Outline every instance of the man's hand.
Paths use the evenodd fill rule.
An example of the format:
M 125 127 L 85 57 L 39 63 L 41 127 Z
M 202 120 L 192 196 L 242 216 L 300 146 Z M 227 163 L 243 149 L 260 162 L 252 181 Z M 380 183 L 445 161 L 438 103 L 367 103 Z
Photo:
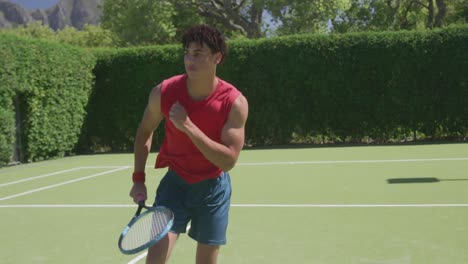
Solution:
M 169 114 L 169 118 L 176 128 L 183 132 L 187 131 L 186 130 L 186 127 L 191 124 L 191 121 L 184 107 L 177 101 L 178 102 L 174 103 L 170 110 Z
M 134 183 L 129 193 L 130 197 L 132 197 L 134 202 L 136 203 L 140 202 L 138 200 L 138 196 L 141 195 L 145 198 L 143 199 L 146 200 L 147 196 L 147 189 L 145 184 L 141 182 L 142 183 L 139 182 L 135 183 Z

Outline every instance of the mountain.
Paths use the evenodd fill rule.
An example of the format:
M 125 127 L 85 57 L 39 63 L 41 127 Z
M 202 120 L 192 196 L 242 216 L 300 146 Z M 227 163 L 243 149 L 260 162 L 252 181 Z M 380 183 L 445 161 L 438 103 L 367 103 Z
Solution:
M 50 8 L 46 9 L 41 9 L 29 10 L 19 4 L 13 3 L 7 0 L 0 0 L 0 28 L 9 28 L 21 25 L 36 21 L 39 21 L 55 30 L 62 29 L 67 26 L 74 27 L 81 30 L 85 24 L 89 24 L 96 25 L 100 23 L 100 18 L 102 14 L 100 7 L 103 3 L 104 0 L 61 0 Z

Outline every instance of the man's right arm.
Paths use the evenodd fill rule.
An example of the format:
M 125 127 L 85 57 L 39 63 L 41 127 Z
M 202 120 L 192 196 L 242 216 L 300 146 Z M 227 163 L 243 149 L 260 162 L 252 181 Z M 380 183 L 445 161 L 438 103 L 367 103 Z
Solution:
M 147 159 L 150 152 L 152 141 L 153 132 L 156 130 L 164 117 L 161 111 L 161 83 L 151 91 L 148 102 L 141 121 L 137 130 L 134 146 L 134 172 L 144 173 Z M 136 202 L 137 194 L 143 192 L 144 185 L 139 187 L 135 183 L 130 193 Z M 146 190 L 143 194 L 146 198 Z
M 134 172 L 144 172 L 147 158 L 151 148 L 152 138 L 153 132 L 156 130 L 163 118 L 163 115 L 161 111 L 161 105 L 160 101 L 161 95 L 161 85 L 157 85 L 151 92 L 149 98 L 148 105 L 147 105 L 142 119 L 137 130 L 134 146 Z

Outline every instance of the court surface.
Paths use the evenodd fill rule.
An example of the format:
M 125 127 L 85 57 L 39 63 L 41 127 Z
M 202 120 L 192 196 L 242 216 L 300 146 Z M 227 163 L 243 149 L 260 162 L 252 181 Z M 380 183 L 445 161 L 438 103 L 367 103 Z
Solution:
M 468 144 L 433 144 L 428 145 L 303 148 L 260 150 L 243 150 L 237 166 L 231 172 L 233 191 L 227 246 L 222 247 L 219 260 L 222 264 L 262 263 L 381 264 L 432 263 L 449 264 L 468 263 Z M 144 263 L 144 253 L 127 256 L 120 253 L 116 244 L 120 233 L 135 212 L 136 207 L 129 198 L 133 157 L 130 153 L 79 156 L 4 168 L 0 169 L 0 263 Z M 194 263 L 196 243 L 183 234 L 177 243 L 170 263 Z M 147 183 L 150 200 L 154 199 L 154 191 L 165 170 L 152 170 L 156 154 L 151 154 L 147 166 Z

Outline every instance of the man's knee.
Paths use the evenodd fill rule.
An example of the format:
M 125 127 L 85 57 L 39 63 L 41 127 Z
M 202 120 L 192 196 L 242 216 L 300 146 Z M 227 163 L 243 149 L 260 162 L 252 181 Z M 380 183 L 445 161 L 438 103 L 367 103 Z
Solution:
M 178 237 L 178 234 L 173 233 L 169 232 L 168 235 L 161 240 L 157 243 L 148 249 L 148 254 L 146 259 L 146 263 L 149 264 L 163 264 L 167 262 L 170 256 L 175 243 Z
M 196 261 L 197 264 L 216 264 L 217 262 L 217 258 L 219 253 L 220 247 L 219 245 L 209 245 L 201 243 L 198 243 Z

